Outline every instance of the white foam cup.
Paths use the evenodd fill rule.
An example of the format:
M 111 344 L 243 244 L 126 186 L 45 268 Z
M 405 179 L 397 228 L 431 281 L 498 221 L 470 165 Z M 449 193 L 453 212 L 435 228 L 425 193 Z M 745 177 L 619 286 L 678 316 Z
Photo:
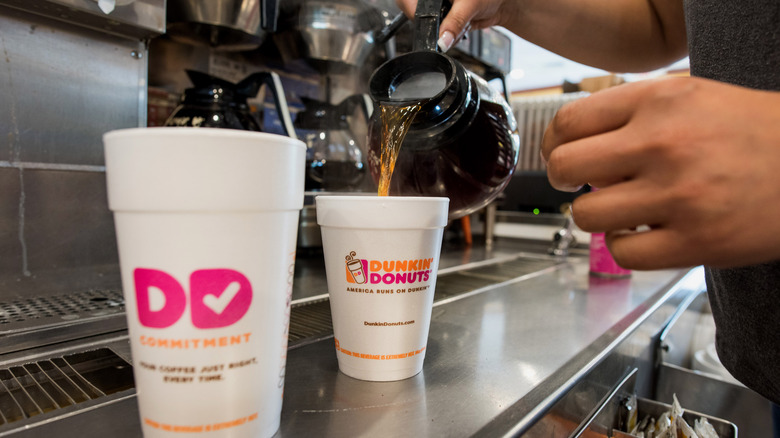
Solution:
M 328 286 L 335 339 L 336 355 L 341 372 L 357 379 L 373 381 L 392 381 L 412 377 L 422 370 L 426 348 L 443 232 L 447 222 L 449 198 L 428 197 L 328 196 L 319 196 L 315 199 L 318 223 L 321 228 Z
M 143 432 L 145 437 L 271 437 L 279 428 L 282 400 L 298 216 L 303 203 L 305 145 L 300 141 L 279 135 L 223 129 L 191 128 L 139 128 L 108 132 L 104 138 L 109 207 L 114 213 L 136 388 Z

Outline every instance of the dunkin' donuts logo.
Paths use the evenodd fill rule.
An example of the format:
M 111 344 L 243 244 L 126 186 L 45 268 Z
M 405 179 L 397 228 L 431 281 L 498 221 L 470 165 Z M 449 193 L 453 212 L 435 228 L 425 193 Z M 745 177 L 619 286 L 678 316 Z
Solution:
M 405 284 L 429 281 L 430 277 L 433 258 L 406 260 L 372 260 L 356 258 L 356 251 L 351 251 L 346 257 L 346 279 L 348 283 L 359 284 Z
M 250 282 L 242 273 L 228 269 L 203 269 L 192 272 L 189 279 L 189 294 L 182 284 L 171 275 L 161 270 L 144 268 L 136 268 L 133 273 L 139 320 L 142 326 L 153 328 L 163 328 L 171 326 L 180 320 L 189 305 L 191 322 L 196 328 L 209 329 L 229 326 L 240 320 L 247 312 L 252 301 L 253 292 Z

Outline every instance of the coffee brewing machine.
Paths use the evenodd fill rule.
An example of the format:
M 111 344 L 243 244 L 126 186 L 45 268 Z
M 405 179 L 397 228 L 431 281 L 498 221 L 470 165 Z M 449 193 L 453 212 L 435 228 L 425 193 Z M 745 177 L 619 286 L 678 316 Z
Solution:
M 157 118 L 149 124 L 171 124 L 165 116 L 178 107 L 179 98 L 194 86 L 187 71 L 196 71 L 236 83 L 255 73 L 268 71 L 278 74 L 289 114 L 280 114 L 279 106 L 271 87 L 262 87 L 256 97 L 248 99 L 249 108 L 259 122 L 262 131 L 290 135 L 285 119 L 293 120 L 296 136 L 308 145 L 306 195 L 299 225 L 299 248 L 317 251 L 320 246 L 320 230 L 316 223 L 314 196 L 325 193 L 376 192 L 376 184 L 369 171 L 367 160 L 368 125 L 375 106 L 368 93 L 369 78 L 374 70 L 386 61 L 413 49 L 412 27 L 392 0 L 240 0 L 205 2 L 190 0 L 170 0 L 167 6 L 167 34 L 151 40 L 149 48 L 149 88 L 150 110 Z M 504 76 L 510 68 L 510 39 L 498 31 L 489 29 L 471 32 L 451 52 L 466 68 L 494 84 L 503 94 L 508 95 Z

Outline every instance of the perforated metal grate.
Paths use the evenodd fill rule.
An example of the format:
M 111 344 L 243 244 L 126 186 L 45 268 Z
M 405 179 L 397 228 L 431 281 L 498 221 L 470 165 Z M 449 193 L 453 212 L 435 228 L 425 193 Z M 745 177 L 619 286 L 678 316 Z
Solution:
M 52 318 L 60 320 L 76 319 L 85 314 L 93 314 L 102 310 L 120 311 L 124 310 L 124 299 L 121 291 L 111 290 L 90 290 L 84 292 L 51 296 L 42 296 L 25 299 L 19 299 L 0 303 L 0 325 L 7 324 L 22 323 L 32 320 L 38 320 L 42 318 Z

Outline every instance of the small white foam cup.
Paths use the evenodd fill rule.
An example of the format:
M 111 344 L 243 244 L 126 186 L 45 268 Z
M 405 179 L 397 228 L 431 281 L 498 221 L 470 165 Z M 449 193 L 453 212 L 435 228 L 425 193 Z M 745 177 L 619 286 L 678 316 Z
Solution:
M 138 128 L 108 132 L 104 137 L 109 207 L 114 215 L 136 388 L 144 437 L 271 437 L 278 429 L 280 423 L 298 216 L 303 204 L 305 145 L 300 141 L 279 135 L 222 129 L 192 128 Z
M 421 372 L 426 351 L 434 292 L 441 249 L 443 230 L 447 223 L 449 199 L 432 197 L 324 196 L 315 198 L 318 224 L 321 228 L 337 358 L 340 371 L 348 376 L 367 381 L 391 381 L 409 378 Z

